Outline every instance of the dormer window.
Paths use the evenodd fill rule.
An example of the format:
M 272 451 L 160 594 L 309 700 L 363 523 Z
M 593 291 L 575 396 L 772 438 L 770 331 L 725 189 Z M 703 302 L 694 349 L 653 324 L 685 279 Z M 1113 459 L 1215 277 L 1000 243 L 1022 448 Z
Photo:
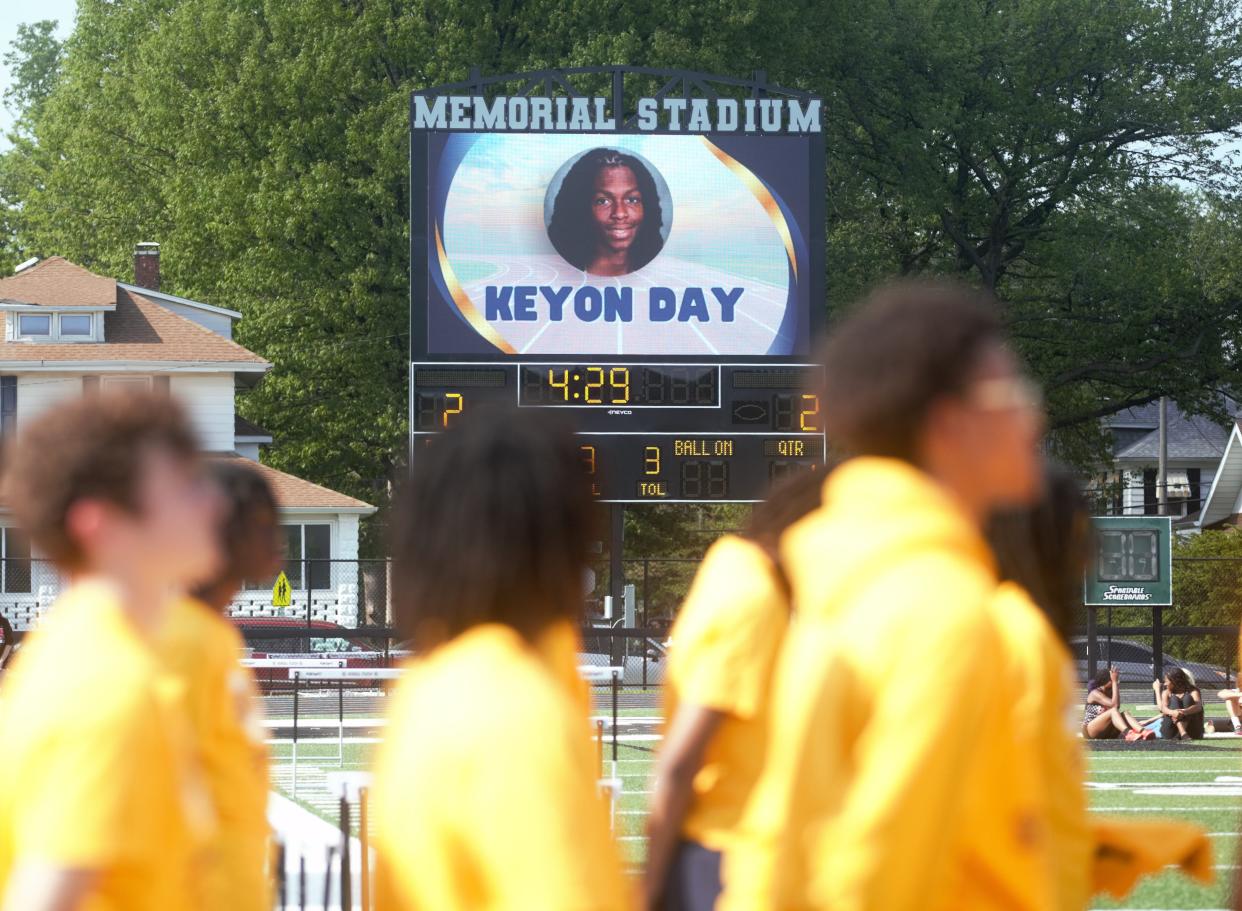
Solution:
M 47 338 L 51 337 L 52 319 L 51 315 L 20 314 L 18 318 L 19 330 L 19 336 L 26 338 Z
M 16 340 L 35 342 L 87 342 L 96 340 L 96 321 L 98 317 L 94 312 L 82 313 L 56 312 L 48 313 L 26 313 L 16 313 Z
M 93 333 L 93 316 L 89 314 L 60 314 L 59 319 L 60 334 L 62 338 L 89 338 Z

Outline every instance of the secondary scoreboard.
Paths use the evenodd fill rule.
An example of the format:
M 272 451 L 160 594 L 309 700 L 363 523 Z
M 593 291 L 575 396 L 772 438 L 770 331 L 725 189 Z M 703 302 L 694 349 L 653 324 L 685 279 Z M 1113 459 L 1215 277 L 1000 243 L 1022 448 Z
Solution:
M 1172 519 L 1167 517 L 1099 517 L 1092 518 L 1095 552 L 1087 568 L 1084 592 L 1084 603 L 1089 606 L 1168 606 L 1172 604 Z
M 480 82 L 417 93 L 411 98 L 411 317 L 410 420 L 412 458 L 453 422 L 492 406 L 564 411 L 578 432 L 582 462 L 604 503 L 761 500 L 771 483 L 792 472 L 815 470 L 826 461 L 819 369 L 808 362 L 823 306 L 823 153 L 819 100 L 807 96 L 747 98 L 638 99 L 628 120 L 616 110 L 620 99 L 491 95 Z

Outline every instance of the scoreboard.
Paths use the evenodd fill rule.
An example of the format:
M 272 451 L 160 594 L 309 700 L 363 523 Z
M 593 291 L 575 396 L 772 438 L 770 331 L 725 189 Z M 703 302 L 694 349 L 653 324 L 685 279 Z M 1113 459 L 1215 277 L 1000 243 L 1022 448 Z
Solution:
M 571 421 L 597 499 L 607 503 L 756 501 L 783 475 L 821 468 L 826 456 L 819 368 L 812 364 L 811 347 L 822 320 L 824 152 L 818 98 L 765 85 L 748 97 L 639 98 L 627 105 L 621 94 L 624 74 L 610 70 L 614 95 L 538 97 L 530 86 L 570 85 L 576 70 L 517 79 L 524 89 L 512 97 L 492 91 L 508 76 L 427 90 L 411 96 L 411 345 L 409 417 L 412 459 L 454 422 L 489 408 L 557 409 Z
M 1139 517 L 1097 517 L 1092 519 L 1095 553 L 1087 568 L 1084 589 L 1084 603 L 1088 606 L 1168 606 L 1172 604 L 1172 518 L 1143 516 Z
M 661 502 L 742 501 L 760 499 L 770 484 L 791 473 L 819 468 L 825 461 L 820 398 L 814 391 L 819 368 L 808 365 L 682 363 L 644 364 L 595 361 L 591 363 L 415 363 L 411 371 L 411 425 L 415 450 L 462 416 L 490 405 L 561 409 L 570 415 L 578 431 L 580 459 L 592 479 L 595 496 L 606 502 Z

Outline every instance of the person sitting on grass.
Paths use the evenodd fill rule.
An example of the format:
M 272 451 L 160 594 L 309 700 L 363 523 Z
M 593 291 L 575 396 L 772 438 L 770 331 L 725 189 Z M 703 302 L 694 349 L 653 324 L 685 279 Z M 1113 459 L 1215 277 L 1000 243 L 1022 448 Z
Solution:
M 1160 713 L 1161 738 L 1187 740 L 1204 738 L 1204 711 L 1201 692 L 1186 670 L 1179 668 L 1173 668 L 1165 674 L 1163 683 L 1154 680 L 1153 685 Z
M 1144 730 L 1137 720 L 1121 708 L 1117 669 L 1112 667 L 1099 672 L 1091 682 L 1086 701 L 1082 731 L 1085 739 L 1114 739 L 1123 734 L 1126 741 L 1154 739 L 1154 733 Z
M 1242 687 L 1234 689 L 1225 689 L 1218 692 L 1218 696 L 1224 703 L 1229 714 L 1234 734 L 1242 736 L 1242 710 L 1239 709 L 1242 702 Z

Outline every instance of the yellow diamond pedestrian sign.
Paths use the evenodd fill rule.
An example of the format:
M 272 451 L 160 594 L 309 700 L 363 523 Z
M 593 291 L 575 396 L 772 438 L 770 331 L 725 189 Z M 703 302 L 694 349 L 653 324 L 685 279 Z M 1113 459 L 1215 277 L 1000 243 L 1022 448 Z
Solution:
M 291 588 L 286 574 L 282 571 L 279 575 L 274 585 L 272 593 L 272 603 L 273 607 L 287 607 L 291 606 Z

